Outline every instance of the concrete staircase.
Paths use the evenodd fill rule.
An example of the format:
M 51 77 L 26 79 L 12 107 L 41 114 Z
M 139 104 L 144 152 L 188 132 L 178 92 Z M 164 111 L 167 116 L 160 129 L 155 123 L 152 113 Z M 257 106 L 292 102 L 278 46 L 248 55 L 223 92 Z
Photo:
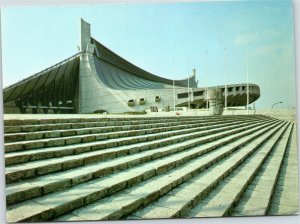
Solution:
M 298 203 L 290 198 L 298 198 L 298 187 L 297 160 L 293 159 L 296 153 L 296 128 L 293 123 L 259 115 L 247 116 L 172 117 L 106 118 L 92 118 L 5 120 L 5 144 L 7 221 L 12 222 L 53 220 L 57 221 L 158 218 L 189 217 L 198 217 L 295 214 L 298 210 Z M 283 192 L 286 187 L 294 193 Z

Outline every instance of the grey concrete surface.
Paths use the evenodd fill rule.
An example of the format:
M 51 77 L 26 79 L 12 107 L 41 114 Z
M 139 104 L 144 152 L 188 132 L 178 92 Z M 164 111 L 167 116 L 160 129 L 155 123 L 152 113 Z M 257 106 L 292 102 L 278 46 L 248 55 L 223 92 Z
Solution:
M 292 123 L 261 115 L 237 116 L 176 116 L 164 117 L 138 116 L 134 117 L 120 116 L 62 115 L 50 116 L 42 118 L 37 115 L 15 116 L 9 115 L 10 119 L 5 119 L 5 130 L 10 131 L 4 135 L 9 141 L 5 144 L 7 220 L 12 222 L 23 221 L 41 221 L 54 220 L 59 221 L 84 220 L 138 219 L 184 217 L 204 217 L 269 214 L 278 215 L 297 212 L 299 206 L 291 201 L 299 195 L 297 191 L 282 193 L 282 186 L 288 190 L 295 186 L 296 181 L 290 182 L 297 173 L 297 163 L 291 159 L 295 149 L 295 128 Z M 52 127 L 48 130 L 41 130 L 41 127 Z M 14 130 L 10 127 L 21 127 Z M 259 193 L 265 196 L 260 198 Z M 48 133 L 60 133 L 56 135 Z

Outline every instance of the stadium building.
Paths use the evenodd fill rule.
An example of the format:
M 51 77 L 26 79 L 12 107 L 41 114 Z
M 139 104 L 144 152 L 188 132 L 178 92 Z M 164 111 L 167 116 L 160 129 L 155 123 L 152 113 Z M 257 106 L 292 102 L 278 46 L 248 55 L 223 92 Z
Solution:
M 120 113 L 134 111 L 157 110 L 173 110 L 174 106 L 179 107 L 188 107 L 198 109 L 209 107 L 212 114 L 222 114 L 225 98 L 225 86 L 219 86 L 204 88 L 197 87 L 196 77 L 196 71 L 193 69 L 193 75 L 185 79 L 179 80 L 173 80 L 164 78 L 150 73 L 134 65 L 118 55 L 93 38 L 91 36 L 90 24 L 81 19 L 81 31 L 80 52 L 65 60 L 38 73 L 16 83 L 8 87 L 3 90 L 4 113 L 93 113 L 97 112 Z M 260 96 L 260 90 L 258 85 L 245 83 L 243 84 L 237 84 L 227 85 L 227 107 L 245 106 L 257 100 Z M 247 93 L 249 90 L 249 98 L 247 101 Z

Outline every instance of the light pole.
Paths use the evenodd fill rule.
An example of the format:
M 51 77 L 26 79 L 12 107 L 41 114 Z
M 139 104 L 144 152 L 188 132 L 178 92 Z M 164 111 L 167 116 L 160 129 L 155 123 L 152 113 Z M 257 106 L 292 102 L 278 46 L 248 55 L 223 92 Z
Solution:
M 206 112 L 207 116 L 209 114 L 208 107 L 208 81 L 207 83 L 208 79 L 208 52 L 206 52 Z
M 247 116 L 249 113 L 249 60 L 248 45 L 247 48 L 247 54 L 246 58 L 247 56 L 246 62 L 247 64 L 246 65 L 247 81 L 247 105 L 246 103 L 247 111 Z
M 227 90 L 227 50 L 225 47 L 224 52 L 224 80 L 225 84 L 224 95 L 225 100 L 223 101 L 225 101 L 224 104 L 225 114 L 227 114 L 227 93 L 228 95 Z
M 190 59 L 188 56 L 188 90 L 187 88 L 188 92 L 188 112 L 190 109 L 190 102 L 189 87 L 189 81 L 190 77 L 189 74 L 190 70 L 189 72 L 190 68 Z
M 273 109 L 275 105 L 283 103 L 284 102 L 279 101 L 281 102 L 274 103 L 271 108 L 272 109 Z
M 176 106 L 175 99 L 175 95 L 176 97 L 175 90 L 175 80 L 173 80 L 173 109 L 175 112 L 175 104 Z
M 190 109 L 190 100 L 189 87 L 190 89 L 189 84 L 189 79 L 190 79 L 188 76 L 188 112 Z

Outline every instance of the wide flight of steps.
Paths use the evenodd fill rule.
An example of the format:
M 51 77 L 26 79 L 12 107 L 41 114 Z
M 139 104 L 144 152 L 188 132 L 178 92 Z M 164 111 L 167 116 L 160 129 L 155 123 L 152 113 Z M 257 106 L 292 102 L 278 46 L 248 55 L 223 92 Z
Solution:
M 172 117 L 71 118 L 67 119 L 5 120 L 5 162 L 7 218 L 8 222 L 56 220 L 57 221 L 164 218 L 183 217 L 201 217 L 296 214 L 298 210 L 298 186 L 298 179 L 296 136 L 296 127 L 294 123 L 260 115 L 245 116 Z

